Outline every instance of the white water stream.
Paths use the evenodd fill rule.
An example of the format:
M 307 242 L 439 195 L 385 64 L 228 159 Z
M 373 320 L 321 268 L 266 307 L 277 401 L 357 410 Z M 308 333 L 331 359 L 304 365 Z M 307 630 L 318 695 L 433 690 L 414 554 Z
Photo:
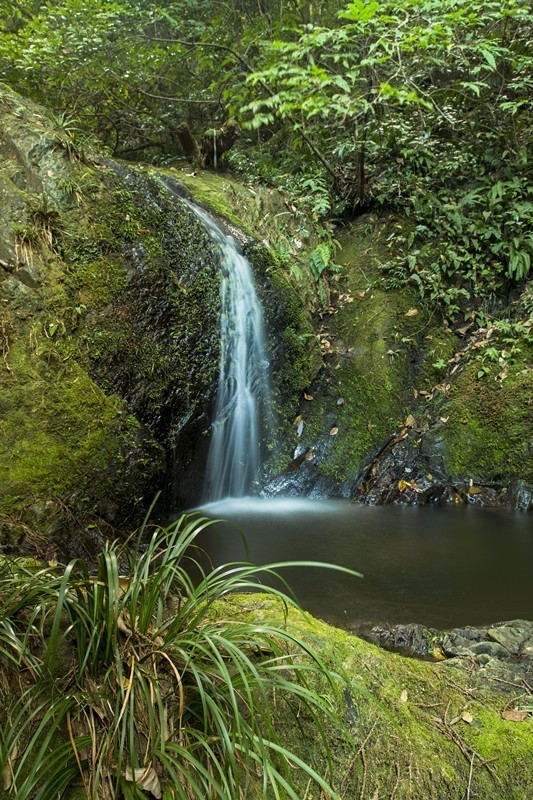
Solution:
M 263 313 L 254 285 L 251 265 L 240 251 L 234 239 L 223 232 L 209 214 L 188 201 L 184 201 L 202 222 L 209 233 L 220 255 L 221 295 L 219 376 L 206 475 L 205 500 L 213 501 L 228 497 L 242 497 L 250 493 L 260 466 L 261 438 L 269 432 L 269 418 L 271 405 L 267 354 Z

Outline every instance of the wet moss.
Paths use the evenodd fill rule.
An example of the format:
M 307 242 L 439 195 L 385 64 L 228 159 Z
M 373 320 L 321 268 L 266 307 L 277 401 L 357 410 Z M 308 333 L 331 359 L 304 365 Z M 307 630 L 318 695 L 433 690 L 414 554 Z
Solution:
M 285 270 L 277 261 L 274 255 L 261 244 L 257 243 L 245 247 L 245 254 L 253 265 L 259 295 L 263 306 L 269 341 L 270 361 L 275 413 L 281 438 L 286 434 L 287 422 L 292 420 L 293 413 L 301 393 L 310 382 L 320 367 L 321 358 L 308 311 L 302 303 L 297 291 L 289 279 Z
M 434 364 L 447 359 L 453 351 L 453 337 L 440 328 L 427 308 L 422 305 L 414 292 L 407 290 L 391 292 L 384 289 L 378 262 L 385 257 L 390 220 L 370 222 L 363 218 L 340 233 L 342 249 L 337 259 L 344 267 L 339 287 L 340 303 L 322 323 L 321 334 L 327 369 L 309 391 L 314 400 L 302 404 L 301 409 L 305 427 L 299 445 L 316 449 L 319 472 L 339 484 L 354 479 L 376 450 L 397 430 L 411 410 L 415 390 L 431 388 L 442 374 Z
M 438 663 L 420 662 L 387 652 L 304 614 L 291 611 L 288 621 L 320 654 L 328 666 L 340 675 L 340 697 L 332 697 L 326 683 L 313 678 L 312 688 L 330 697 L 341 719 L 348 724 L 354 742 L 346 741 L 341 732 L 330 727 L 327 733 L 335 775 L 335 787 L 345 797 L 371 797 L 421 798 L 432 800 L 464 796 L 470 781 L 471 793 L 489 800 L 518 800 L 529 796 L 533 788 L 529 759 L 533 740 L 533 719 L 518 723 L 502 720 L 501 713 L 509 698 L 488 686 L 474 689 L 473 678 L 450 662 Z M 277 722 L 283 734 L 283 743 L 315 766 L 325 765 L 318 728 L 303 716 L 296 722 L 291 710 L 278 701 L 276 705 Z M 281 604 L 261 595 L 241 595 L 231 597 L 218 611 L 259 622 L 283 623 L 285 611 Z M 466 710 L 473 719 L 471 725 L 457 718 Z M 472 778 L 469 770 L 473 759 Z
M 0 148 L 5 159 L 0 176 L 1 199 L 0 272 L 2 423 L 0 439 L 3 486 L 0 507 L 8 531 L 30 502 L 55 498 L 81 516 L 101 512 L 115 524 L 133 523 L 166 480 L 165 459 L 190 484 L 187 491 L 199 493 L 199 473 L 192 468 L 196 452 L 202 460 L 202 435 L 207 428 L 217 363 L 219 282 L 216 255 L 202 226 L 162 185 L 139 170 L 99 159 L 95 165 L 84 164 L 63 145 L 61 137 L 39 107 L 0 89 Z
M 158 458 L 157 448 L 153 448 L 151 455 L 152 461 L 144 471 L 133 455 L 142 448 L 142 436 L 138 422 L 126 409 L 119 397 L 107 397 L 75 360 L 58 361 L 49 350 L 46 357 L 31 350 L 28 339 L 14 343 L 9 352 L 11 373 L 1 375 L 0 419 L 0 507 L 4 516 L 34 502 L 36 498 L 57 499 L 78 509 L 79 513 L 101 514 L 109 498 L 122 503 L 142 502 L 143 484 Z M 128 460 L 135 461 L 135 470 L 130 472 Z
M 425 444 L 426 449 L 434 450 L 442 457 L 446 470 L 456 479 L 473 478 L 482 483 L 506 484 L 519 479 L 533 484 L 533 464 L 531 456 L 533 447 L 531 398 L 533 394 L 533 371 L 526 366 L 532 353 L 524 353 L 527 363 L 516 363 L 509 370 L 509 377 L 501 383 L 489 374 L 478 380 L 478 365 L 475 360 L 467 364 L 459 378 L 452 386 L 448 398 L 440 405 L 440 412 L 448 419 L 447 423 L 428 433 Z
M 164 175 L 182 185 L 198 204 L 219 218 L 225 219 L 252 238 L 256 239 L 261 219 L 260 203 L 255 192 L 247 188 L 229 174 L 206 171 L 191 174 L 189 170 L 168 169 L 170 170 L 157 170 L 158 174 Z

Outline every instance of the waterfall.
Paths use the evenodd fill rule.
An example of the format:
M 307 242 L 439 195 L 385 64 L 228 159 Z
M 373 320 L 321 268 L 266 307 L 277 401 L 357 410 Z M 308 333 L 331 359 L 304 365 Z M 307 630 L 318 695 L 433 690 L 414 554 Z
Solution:
M 228 497 L 242 497 L 249 493 L 260 466 L 261 438 L 269 434 L 271 401 L 267 351 L 262 308 L 254 286 L 251 265 L 240 251 L 234 239 L 222 231 L 211 216 L 188 201 L 183 200 L 204 224 L 220 255 L 221 292 L 219 373 L 211 440 L 208 457 L 205 491 L 206 500 L 213 501 Z

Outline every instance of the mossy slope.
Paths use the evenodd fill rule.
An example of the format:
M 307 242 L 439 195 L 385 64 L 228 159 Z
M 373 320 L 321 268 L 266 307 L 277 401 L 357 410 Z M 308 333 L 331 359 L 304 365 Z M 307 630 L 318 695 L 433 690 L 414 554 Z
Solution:
M 417 661 L 389 653 L 303 613 L 291 612 L 290 623 L 309 641 L 332 669 L 342 665 L 343 699 L 339 713 L 348 723 L 354 739 L 353 745 L 344 741 L 339 731 L 328 730 L 328 739 L 332 752 L 337 789 L 344 798 L 395 798 L 399 800 L 460 800 L 468 795 L 491 800 L 525 800 L 533 791 L 533 776 L 530 759 L 533 742 L 533 717 L 517 723 L 503 719 L 500 713 L 513 704 L 513 694 L 506 694 L 504 685 L 483 680 L 454 665 L 454 661 L 435 663 Z M 280 701 L 276 709 L 286 744 L 319 769 L 321 763 L 319 735 L 311 720 L 297 716 Z M 273 620 L 278 626 L 283 620 L 284 610 L 272 600 L 260 595 L 231 597 L 220 613 L 228 614 L 231 609 L 237 618 L 243 615 L 258 621 Z
M 452 384 L 449 395 L 441 405 L 441 415 L 448 421 L 427 434 L 423 449 L 440 455 L 447 472 L 456 479 L 472 478 L 477 482 L 504 485 L 514 481 L 523 481 L 533 485 L 533 409 L 530 401 L 533 396 L 533 371 L 529 366 L 533 354 L 530 349 L 524 352 L 526 367 L 523 362 L 512 366 L 505 381 L 499 382 L 494 375 L 488 375 L 481 380 L 477 377 L 478 365 L 475 361 L 468 363 L 456 382 Z
M 389 259 L 398 220 L 373 214 L 364 216 L 338 233 L 342 248 L 336 260 L 344 266 L 330 306 L 316 323 L 325 366 L 316 379 L 305 388 L 292 431 L 292 468 L 268 491 L 349 495 L 373 502 L 419 502 L 460 499 L 456 491 L 445 488 L 471 484 L 500 487 L 487 493 L 467 494 L 465 498 L 480 503 L 515 504 L 517 493 L 512 484 L 532 482 L 532 458 L 533 416 L 531 410 L 531 348 L 523 347 L 501 381 L 496 378 L 497 369 L 479 379 L 479 344 L 469 348 L 463 337 L 452 332 L 439 318 L 432 305 L 422 302 L 417 292 L 408 288 L 386 289 L 380 264 Z
M 296 452 L 311 451 L 314 460 L 302 466 L 305 470 L 314 472 L 319 480 L 326 479 L 330 492 L 354 493 L 357 476 L 375 452 L 405 420 L 412 404 L 414 390 L 438 379 L 439 372 L 431 365 L 453 353 L 453 338 L 436 324 L 431 314 L 411 291 L 393 292 L 384 290 L 378 262 L 387 255 L 386 241 L 394 229 L 392 221 L 365 217 L 346 228 L 339 235 L 342 248 L 337 258 L 343 269 L 337 292 L 337 297 L 320 323 L 319 332 L 325 366 L 315 383 L 308 387 L 300 409 L 303 430 L 293 427 Z

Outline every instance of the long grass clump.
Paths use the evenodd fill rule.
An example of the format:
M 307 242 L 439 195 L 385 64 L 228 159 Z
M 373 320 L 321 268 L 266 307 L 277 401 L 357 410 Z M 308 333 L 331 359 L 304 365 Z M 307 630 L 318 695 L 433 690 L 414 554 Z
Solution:
M 234 800 L 242 798 L 299 798 L 298 787 L 303 780 L 330 800 L 339 800 L 333 787 L 326 732 L 347 733 L 333 702 L 343 682 L 330 672 L 318 654 L 286 624 L 258 624 L 224 614 L 221 600 L 230 593 L 257 590 L 261 576 L 281 565 L 260 568 L 241 562 L 205 572 L 194 554 L 195 539 L 211 521 L 186 514 L 168 528 L 155 528 L 146 543 L 146 530 L 133 542 L 107 544 L 94 571 L 80 558 L 59 569 L 30 569 L 22 566 L 0 577 L 0 694 L 5 698 L 0 713 L 0 765 L 5 789 L 21 800 L 50 800 L 69 796 L 73 788 L 87 798 L 175 798 L 179 800 Z M 300 754 L 287 750 L 276 724 L 280 702 L 291 711 L 296 723 L 305 717 L 325 746 L 323 760 L 313 766 Z M 264 585 L 261 590 L 279 596 L 287 609 L 294 604 L 287 594 Z

